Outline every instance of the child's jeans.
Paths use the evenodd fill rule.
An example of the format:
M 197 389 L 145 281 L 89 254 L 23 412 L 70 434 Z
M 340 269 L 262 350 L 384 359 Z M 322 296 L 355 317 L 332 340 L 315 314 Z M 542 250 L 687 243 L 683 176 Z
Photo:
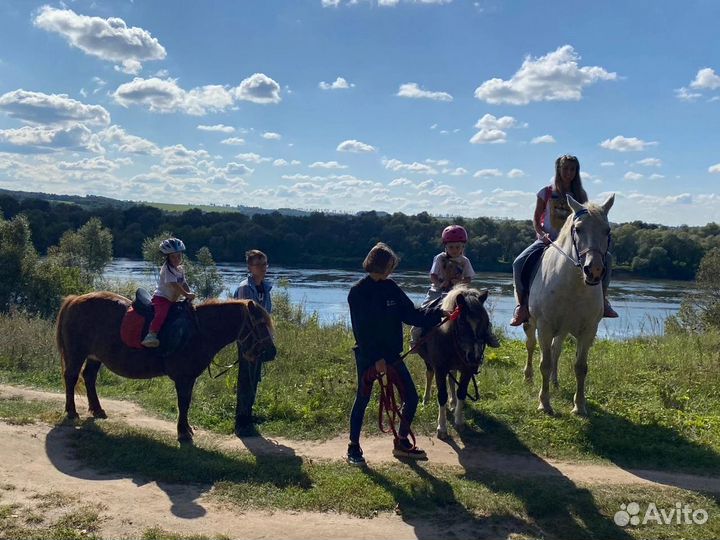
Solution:
M 155 295 L 152 298 L 152 304 L 154 308 L 154 317 L 149 327 L 149 331 L 156 334 L 160 331 L 167 317 L 169 311 L 173 304 L 173 302 L 161 296 Z

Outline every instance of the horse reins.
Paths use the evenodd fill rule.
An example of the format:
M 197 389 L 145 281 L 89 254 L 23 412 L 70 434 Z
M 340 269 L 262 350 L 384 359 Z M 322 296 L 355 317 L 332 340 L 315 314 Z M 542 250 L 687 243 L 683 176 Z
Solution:
M 250 337 L 254 335 L 254 324 L 251 320 L 252 317 L 248 311 L 248 318 L 245 319 L 238 333 L 238 337 L 242 334 L 246 326 L 250 325 L 250 329 L 246 332 L 244 337 L 236 340 L 239 348 L 241 349 L 243 345 Z M 240 360 L 239 356 L 232 364 L 224 366 L 222 371 L 216 375 L 212 375 L 210 366 L 214 364 L 214 360 L 207 366 L 208 373 L 211 378 L 218 378 L 234 367 Z
M 569 255 L 554 241 L 548 238 L 549 244 L 559 251 L 562 255 L 576 267 L 579 268 L 582 266 L 582 257 L 591 251 L 595 251 L 599 253 L 604 261 L 606 258 L 611 239 L 610 233 L 608 233 L 608 249 L 604 253 L 599 249 L 590 247 L 579 252 L 576 239 L 576 234 L 575 221 L 574 218 L 571 230 L 571 238 L 573 243 L 573 247 L 577 255 L 577 259 L 575 259 L 570 255 Z M 583 208 L 574 214 L 575 218 L 588 213 L 587 209 Z
M 397 388 L 401 398 L 403 397 L 401 388 L 402 382 L 396 371 L 391 365 L 387 365 L 385 374 L 381 374 L 376 371 L 373 374 L 374 367 L 366 372 L 365 380 L 365 384 L 369 385 L 376 379 L 380 389 L 378 415 L 378 424 L 379 430 L 383 433 L 387 433 L 392 432 L 395 439 L 400 438 L 396 424 L 401 424 L 404 419 L 401 408 L 396 399 L 395 390 Z M 411 428 L 408 425 L 408 431 L 407 438 L 415 448 L 416 438 Z M 387 418 L 389 430 L 385 428 L 383 417 L 383 412 Z M 383 375 L 387 376 L 387 385 L 383 379 Z
M 452 320 L 453 321 L 457 319 L 461 315 L 461 310 L 460 306 L 457 306 L 452 313 L 445 317 L 437 324 L 430 329 L 425 335 L 420 337 L 412 347 L 407 351 L 401 355 L 399 359 L 402 361 L 410 354 L 416 351 L 421 344 L 428 340 L 431 335 L 444 324 L 448 321 Z

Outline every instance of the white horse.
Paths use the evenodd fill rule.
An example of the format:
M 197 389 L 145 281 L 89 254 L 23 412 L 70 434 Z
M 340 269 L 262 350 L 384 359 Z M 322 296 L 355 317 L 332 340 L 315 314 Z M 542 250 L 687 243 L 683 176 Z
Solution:
M 542 386 L 539 395 L 539 410 L 553 415 L 549 397 L 549 379 L 557 386 L 557 363 L 565 337 L 570 334 L 576 338 L 577 348 L 574 366 L 577 384 L 573 413 L 586 416 L 585 383 L 588 353 L 596 334 L 598 325 L 603 315 L 603 296 L 601 282 L 606 271 L 605 260 L 609 245 L 610 229 L 607 214 L 614 203 L 614 193 L 600 206 L 590 203 L 583 205 L 567 194 L 568 203 L 574 212 L 567 219 L 554 245 L 546 249 L 532 282 L 529 295 L 530 320 L 524 326 L 528 356 L 524 374 L 527 380 L 532 379 L 532 357 L 536 343 L 535 334 L 536 328 L 541 351 Z

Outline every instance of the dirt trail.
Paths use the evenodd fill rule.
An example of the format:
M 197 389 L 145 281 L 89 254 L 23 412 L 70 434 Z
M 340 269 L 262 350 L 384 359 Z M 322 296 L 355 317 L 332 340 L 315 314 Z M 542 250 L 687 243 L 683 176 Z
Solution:
M 105 508 L 101 536 L 106 537 L 138 536 L 146 528 L 156 526 L 183 534 L 227 535 L 232 538 L 392 538 L 440 537 L 445 533 L 431 524 L 405 523 L 400 516 L 382 515 L 370 520 L 334 514 L 306 512 L 257 512 L 238 513 L 207 499 L 205 488 L 152 482 L 142 484 L 126 476 L 100 475 L 72 459 L 66 441 L 72 427 L 55 431 L 52 458 L 48 454 L 48 437 L 51 427 L 43 424 L 17 426 L 0 423 L 0 480 L 16 489 L 3 492 L 2 503 L 17 502 L 25 505 L 33 495 L 55 491 L 76 494 L 79 498 L 90 503 L 101 501 Z M 563 476 L 577 484 L 630 484 L 674 486 L 692 490 L 720 493 L 720 479 L 693 475 L 644 470 L 624 470 L 615 466 L 564 462 L 528 456 L 501 455 L 476 449 L 465 450 L 461 441 L 445 442 L 423 436 L 418 443 L 427 451 L 431 462 L 477 470 L 508 471 L 515 475 L 543 476 Z M 340 459 L 346 450 L 346 439 L 342 437 L 322 442 L 298 441 L 276 438 L 249 437 L 244 440 L 197 430 L 196 441 L 231 449 L 250 448 L 253 452 L 288 453 L 319 459 Z M 139 406 L 129 402 L 104 399 L 103 406 L 111 419 L 126 421 L 129 425 L 175 434 L 175 423 L 151 417 Z M 369 463 L 392 461 L 390 437 L 364 439 L 363 448 Z M 0 385 L 0 397 L 7 398 L 14 396 L 29 400 L 64 400 L 64 395 L 4 385 Z M 87 406 L 83 396 L 76 396 L 79 412 Z M 466 536 L 456 529 L 457 538 Z M 465 531 L 474 536 L 478 531 Z

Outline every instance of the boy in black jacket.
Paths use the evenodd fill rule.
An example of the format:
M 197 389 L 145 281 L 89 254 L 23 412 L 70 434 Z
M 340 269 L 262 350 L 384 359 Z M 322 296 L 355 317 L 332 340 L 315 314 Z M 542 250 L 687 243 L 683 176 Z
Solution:
M 399 438 L 394 441 L 393 456 L 425 460 L 426 456 L 424 451 L 412 445 L 407 438 L 418 403 L 418 394 L 409 371 L 400 358 L 403 347 L 403 322 L 414 326 L 429 327 L 440 323 L 443 313 L 439 308 L 418 309 L 393 280 L 387 279 L 398 264 L 398 258 L 391 248 L 383 243 L 378 243 L 369 252 L 363 263 L 363 267 L 368 274 L 351 288 L 348 297 L 353 332 L 357 343 L 354 349 L 358 379 L 358 388 L 350 419 L 350 438 L 347 459 L 350 464 L 361 465 L 365 463 L 359 443 L 359 439 L 365 412 L 372 390 L 372 381 L 369 388 L 363 377 L 366 371 L 374 366 L 378 374 L 385 374 L 387 363 L 394 368 L 402 381 L 404 402 L 402 410 L 402 420 L 398 431 Z

